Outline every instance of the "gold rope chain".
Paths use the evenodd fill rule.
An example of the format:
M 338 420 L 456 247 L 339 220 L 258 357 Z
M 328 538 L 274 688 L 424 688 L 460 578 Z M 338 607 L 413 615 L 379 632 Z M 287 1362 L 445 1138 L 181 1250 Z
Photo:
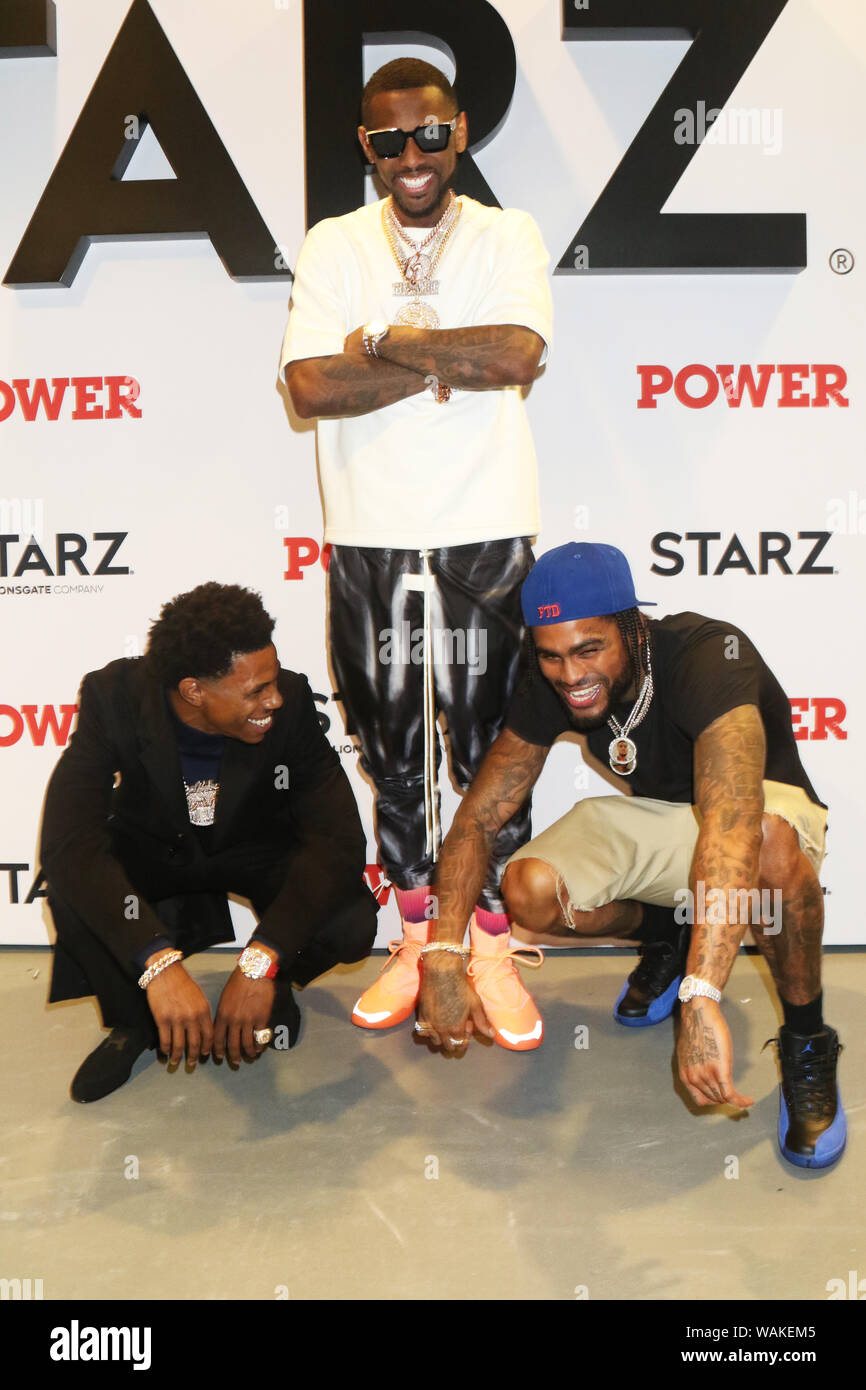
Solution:
M 431 230 L 427 237 L 417 244 L 408 235 L 394 212 L 394 201 L 392 196 L 386 202 L 386 209 L 390 224 L 393 230 L 413 254 L 421 253 L 443 230 L 443 225 L 447 218 L 455 214 L 454 203 L 456 194 L 451 190 L 448 204 L 443 213 Z
M 431 237 L 426 238 L 421 246 L 428 246 L 432 240 L 432 235 L 439 234 L 440 238 L 430 260 L 430 271 L 426 279 L 430 280 L 442 256 L 462 210 L 462 205 L 458 199 L 452 195 L 452 201 L 445 213 L 434 228 Z M 413 247 L 412 256 L 401 258 L 397 245 L 391 223 L 398 223 L 389 198 L 383 205 L 382 218 L 383 228 L 401 275 L 405 279 L 405 267 L 415 255 L 421 254 L 421 247 Z
M 438 285 L 432 278 L 462 211 L 462 205 L 452 192 L 451 202 L 442 217 L 421 245 L 425 247 L 431 245 L 434 235 L 439 238 L 432 256 L 424 256 L 431 266 L 424 281 L 409 281 L 406 272 L 411 261 L 422 254 L 421 246 L 416 247 L 401 231 L 389 198 L 384 204 L 382 211 L 382 226 L 398 267 L 407 293 L 415 296 L 396 317 L 396 323 L 436 329 L 440 324 L 438 315 L 432 307 L 421 300 L 420 294 L 438 292 Z M 433 380 L 430 388 L 439 404 L 446 404 L 452 396 L 452 387 Z M 400 256 L 394 233 L 394 228 L 412 247 L 412 255 L 405 259 Z M 395 285 L 395 293 L 399 293 L 399 287 Z

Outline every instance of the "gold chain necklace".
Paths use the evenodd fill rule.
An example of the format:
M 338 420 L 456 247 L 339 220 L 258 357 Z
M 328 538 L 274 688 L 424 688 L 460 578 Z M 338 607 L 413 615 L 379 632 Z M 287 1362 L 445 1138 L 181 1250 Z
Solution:
M 442 256 L 462 210 L 462 205 L 452 192 L 452 197 L 447 209 L 430 233 L 417 248 L 403 231 L 394 213 L 391 198 L 385 201 L 382 212 L 382 226 L 403 279 L 392 286 L 395 295 L 410 297 L 410 302 L 399 311 L 394 320 L 395 324 L 434 330 L 440 326 L 440 319 L 434 308 L 422 302 L 420 296 L 438 294 L 440 282 L 433 280 L 433 274 Z M 413 249 L 410 257 L 401 257 L 397 242 L 398 236 Z M 425 252 L 431 246 L 431 255 Z
M 443 213 L 429 233 L 420 243 L 416 243 L 408 234 L 394 212 L 393 197 L 387 200 L 385 209 L 389 224 L 406 246 L 413 252 L 421 252 L 442 232 L 445 221 L 452 215 L 455 196 L 452 189 L 449 200 Z

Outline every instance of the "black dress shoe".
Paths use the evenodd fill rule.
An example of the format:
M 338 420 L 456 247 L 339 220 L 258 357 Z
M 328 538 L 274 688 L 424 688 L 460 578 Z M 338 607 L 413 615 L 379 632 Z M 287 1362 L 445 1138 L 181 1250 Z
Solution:
M 88 1056 L 77 1071 L 71 1086 L 71 1098 L 77 1102 L 86 1103 L 100 1099 L 117 1089 L 127 1081 L 136 1060 L 146 1050 L 156 1046 L 156 1036 L 154 1028 L 146 1025 L 138 1028 L 115 1028 Z

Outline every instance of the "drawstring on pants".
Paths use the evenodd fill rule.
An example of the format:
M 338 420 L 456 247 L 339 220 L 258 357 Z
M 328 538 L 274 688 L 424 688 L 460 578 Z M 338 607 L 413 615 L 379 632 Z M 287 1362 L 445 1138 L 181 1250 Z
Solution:
M 424 792 L 426 840 L 425 853 L 431 855 L 433 862 L 437 861 L 441 839 L 437 800 L 437 770 L 436 763 L 437 737 L 433 659 L 432 620 L 430 596 L 435 580 L 429 565 L 429 548 L 419 552 L 423 562 L 423 626 L 424 640 L 423 690 L 424 724 Z

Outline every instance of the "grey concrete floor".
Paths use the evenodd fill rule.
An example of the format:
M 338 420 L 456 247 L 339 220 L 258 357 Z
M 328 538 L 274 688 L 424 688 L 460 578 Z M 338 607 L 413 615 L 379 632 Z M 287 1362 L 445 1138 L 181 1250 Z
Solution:
M 42 1279 L 44 1299 L 443 1299 L 574 1300 L 826 1299 L 828 1280 L 866 1276 L 863 1155 L 866 1061 L 866 954 L 830 954 L 825 961 L 826 1014 L 846 1043 L 839 1074 L 849 1120 L 849 1148 L 836 1168 L 822 1173 L 796 1170 L 782 1160 L 775 1144 L 777 1089 L 774 1050 L 760 1047 L 776 1030 L 777 1014 L 762 961 L 741 955 L 726 993 L 739 1085 L 757 1101 L 745 1119 L 720 1111 L 691 1113 L 674 1080 L 672 1023 L 631 1031 L 614 1024 L 610 1010 L 633 955 L 556 956 L 527 978 L 546 1020 L 542 1048 L 524 1055 L 473 1043 L 464 1059 L 445 1059 L 413 1040 L 410 1023 L 385 1033 L 363 1033 L 348 1022 L 352 1003 L 380 968 L 382 957 L 334 971 L 298 995 L 304 1019 L 300 1045 L 233 1070 L 210 1063 L 171 1075 L 147 1053 L 125 1087 L 91 1107 L 73 1104 L 67 1090 L 79 1062 L 102 1037 L 93 1001 L 45 1008 L 49 953 L 14 950 L 0 954 L 0 1007 L 4 1062 L 0 1076 L 0 1277 Z M 214 1003 L 232 958 L 216 952 L 194 959 L 190 969 Z

